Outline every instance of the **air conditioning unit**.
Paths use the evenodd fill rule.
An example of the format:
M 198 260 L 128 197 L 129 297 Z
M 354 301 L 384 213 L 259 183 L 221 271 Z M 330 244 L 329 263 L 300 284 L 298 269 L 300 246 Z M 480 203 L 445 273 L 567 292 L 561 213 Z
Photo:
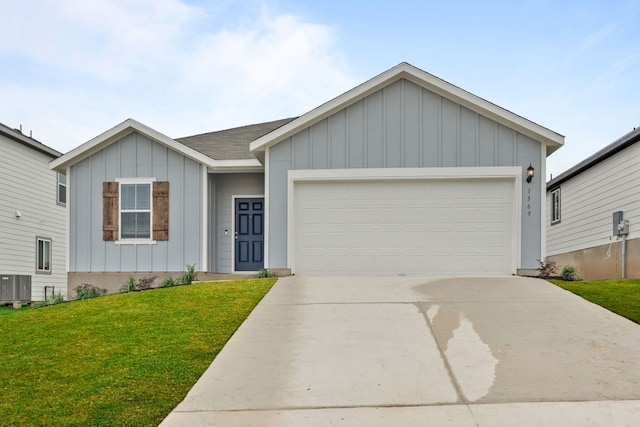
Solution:
M 31 281 L 32 277 L 29 275 L 14 275 L 0 274 L 0 302 L 11 302 L 22 301 L 26 302 L 31 301 Z

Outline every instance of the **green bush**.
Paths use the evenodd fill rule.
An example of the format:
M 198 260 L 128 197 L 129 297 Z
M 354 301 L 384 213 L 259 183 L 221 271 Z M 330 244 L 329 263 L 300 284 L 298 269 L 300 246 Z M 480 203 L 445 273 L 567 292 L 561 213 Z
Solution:
M 125 293 L 137 290 L 137 285 L 136 280 L 132 277 L 130 277 L 119 289 L 120 294 L 121 293 Z
M 187 270 L 178 280 L 178 284 L 183 284 L 187 285 L 192 284 L 193 281 L 197 280 L 197 273 L 195 270 L 195 264 L 191 264 L 193 265 L 187 265 Z
M 97 287 L 91 284 L 83 283 L 75 288 L 76 296 L 77 300 L 93 298 L 103 296 L 108 292 L 107 289 Z
M 53 295 L 51 298 L 47 299 L 46 304 L 47 305 L 54 305 L 59 304 L 65 302 L 65 298 L 63 294 L 61 292 L 57 292 L 59 293 Z
M 568 281 L 574 281 L 578 280 L 578 272 L 575 266 L 568 265 L 563 268 L 563 269 L 561 273 L 561 276 L 563 280 Z
M 164 278 L 160 284 L 159 287 L 169 287 L 176 286 L 177 284 L 176 280 L 172 277 L 168 276 Z
M 267 269 L 261 268 L 256 275 L 256 278 L 273 278 L 278 276 L 274 273 L 275 272 L 270 271 Z

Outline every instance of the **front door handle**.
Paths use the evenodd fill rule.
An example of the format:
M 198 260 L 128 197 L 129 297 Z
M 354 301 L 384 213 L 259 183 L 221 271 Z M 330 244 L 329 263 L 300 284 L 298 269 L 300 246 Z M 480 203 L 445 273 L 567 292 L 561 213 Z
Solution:
M 235 234 L 235 238 L 237 241 L 238 237 L 238 232 L 237 231 L 233 234 Z

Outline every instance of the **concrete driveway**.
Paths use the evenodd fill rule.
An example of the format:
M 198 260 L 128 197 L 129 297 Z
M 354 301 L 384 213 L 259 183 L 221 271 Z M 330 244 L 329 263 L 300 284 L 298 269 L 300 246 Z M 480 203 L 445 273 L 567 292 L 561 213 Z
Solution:
M 280 279 L 219 354 L 182 403 L 163 422 L 160 426 L 384 426 L 391 425 L 414 426 L 637 426 L 640 422 L 640 326 L 541 280 L 515 277 L 481 278 L 351 277 L 289 277 Z

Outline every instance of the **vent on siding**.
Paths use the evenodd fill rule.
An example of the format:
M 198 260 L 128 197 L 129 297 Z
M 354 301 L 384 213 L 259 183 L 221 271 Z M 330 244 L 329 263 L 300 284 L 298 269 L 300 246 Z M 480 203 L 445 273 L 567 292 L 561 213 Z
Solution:
M 8 275 L 0 274 L 0 302 L 31 301 L 31 281 L 32 277 L 29 275 Z

